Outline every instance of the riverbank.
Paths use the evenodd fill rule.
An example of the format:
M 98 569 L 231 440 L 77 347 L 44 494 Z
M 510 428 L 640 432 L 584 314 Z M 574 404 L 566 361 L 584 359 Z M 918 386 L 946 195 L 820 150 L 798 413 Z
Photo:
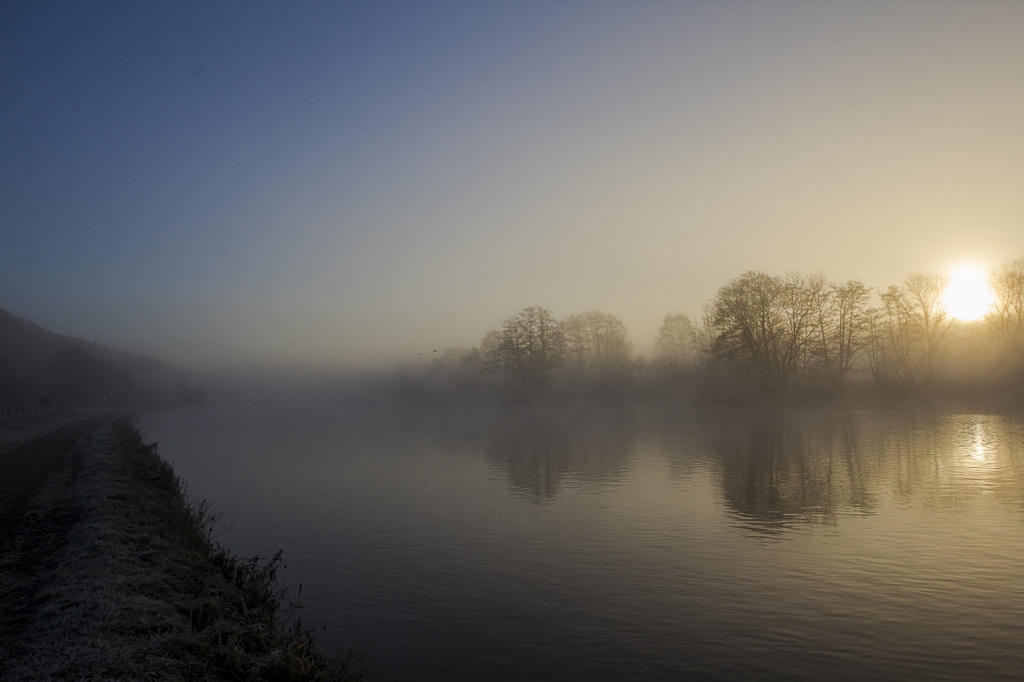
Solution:
M 138 433 L 126 418 L 108 418 L 61 426 L 73 445 L 38 438 L 3 449 L 0 464 L 4 470 L 20 462 L 26 483 L 6 492 L 2 506 L 6 526 L 0 540 L 0 674 L 3 680 L 135 680 L 139 679 L 324 680 L 359 680 L 348 660 L 330 660 L 318 651 L 309 632 L 287 618 L 287 594 L 276 578 L 280 554 L 268 560 L 238 558 L 210 539 L 214 518 L 206 508 L 189 505 L 181 482 L 153 448 L 142 444 Z M 38 460 L 45 469 L 32 470 Z

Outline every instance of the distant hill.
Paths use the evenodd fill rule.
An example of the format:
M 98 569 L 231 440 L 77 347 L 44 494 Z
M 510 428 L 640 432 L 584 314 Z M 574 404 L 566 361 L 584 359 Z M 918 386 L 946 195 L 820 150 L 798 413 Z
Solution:
M 112 349 L 94 342 L 49 331 L 28 320 L 19 318 L 0 307 L 0 403 L 45 399 L 62 401 L 76 405 L 166 402 L 197 399 L 201 393 L 189 384 L 187 372 L 154 358 Z

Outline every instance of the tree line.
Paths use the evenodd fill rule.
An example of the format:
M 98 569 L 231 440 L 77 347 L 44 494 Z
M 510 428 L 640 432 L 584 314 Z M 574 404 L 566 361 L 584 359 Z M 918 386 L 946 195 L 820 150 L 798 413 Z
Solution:
M 932 386 L 938 378 L 995 376 L 1024 366 L 1024 258 L 990 272 L 989 283 L 995 301 L 982 322 L 957 324 L 945 307 L 942 297 L 949 283 L 945 275 L 910 274 L 899 284 L 877 292 L 856 279 L 841 284 L 828 282 L 821 275 L 774 277 L 761 272 L 747 272 L 720 289 L 706 309 L 698 345 L 703 358 L 714 368 L 731 372 L 769 392 L 782 388 L 815 385 L 839 386 L 858 378 L 889 386 Z
M 697 324 L 684 314 L 667 314 L 656 336 L 654 357 L 650 361 L 637 357 L 625 326 L 616 316 L 600 311 L 581 312 L 558 320 L 548 308 L 531 305 L 504 319 L 498 328 L 487 333 L 475 349 L 445 349 L 426 371 L 425 383 L 468 386 L 484 377 L 501 378 L 506 388 L 534 392 L 546 387 L 571 386 L 615 390 L 688 385 L 692 388 L 728 386 L 736 390 L 769 394 L 804 388 L 836 388 L 855 383 L 894 387 L 933 386 L 938 379 L 1003 377 L 1024 371 L 1024 258 L 990 272 L 989 283 L 995 300 L 983 321 L 956 324 L 941 300 L 948 284 L 945 275 L 913 274 L 881 291 L 856 279 L 840 283 L 827 281 L 821 274 L 777 276 L 750 270 L 718 289 Z

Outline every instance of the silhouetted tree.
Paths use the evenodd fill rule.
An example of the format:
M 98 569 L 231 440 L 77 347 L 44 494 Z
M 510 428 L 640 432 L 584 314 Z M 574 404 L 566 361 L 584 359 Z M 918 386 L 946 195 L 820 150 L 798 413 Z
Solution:
M 902 286 L 891 285 L 881 296 L 882 307 L 870 311 L 867 357 L 869 366 L 875 379 L 881 382 L 894 381 L 907 384 L 923 381 L 931 382 L 934 377 L 939 350 L 952 322 L 941 301 L 941 297 L 946 285 L 946 278 L 938 275 L 912 274 L 907 277 Z
M 624 378 L 630 371 L 633 347 L 624 324 L 614 316 L 597 310 L 573 315 L 562 322 L 560 326 L 564 341 L 565 353 L 565 367 L 572 376 L 579 378 L 608 378 L 613 377 Z
M 690 319 L 685 314 L 668 314 L 664 319 L 655 342 L 655 359 L 664 366 L 675 369 L 679 369 L 690 363 L 694 358 L 696 350 L 695 329 Z
M 798 359 L 796 373 L 797 380 L 803 382 L 810 380 L 828 380 L 827 364 L 828 345 L 821 342 L 820 336 L 822 327 L 827 328 L 831 327 L 831 299 L 828 282 L 821 273 L 812 273 L 803 281 L 803 295 L 809 310 L 807 343 Z
M 500 331 L 492 330 L 485 334 L 480 343 L 479 349 L 480 353 L 483 371 L 489 373 L 503 373 L 502 354 L 500 351 L 501 339 Z
M 511 378 L 528 385 L 535 386 L 545 383 L 563 360 L 565 344 L 563 334 L 558 324 L 549 310 L 538 305 L 523 309 L 505 320 L 496 336 L 483 339 L 481 349 L 486 353 L 485 361 L 489 366 L 502 372 Z
M 867 357 L 870 369 L 876 382 L 883 383 L 895 381 L 909 384 L 914 378 L 914 369 L 912 319 L 910 304 L 900 287 L 892 285 L 880 295 L 882 306 L 869 311 L 869 328 Z
M 1024 360 L 1024 259 L 1019 259 L 993 272 L 990 277 L 990 286 L 994 295 L 993 306 L 986 319 L 995 334 L 1002 359 L 1006 361 L 1017 362 Z
M 917 349 L 918 361 L 922 378 L 928 382 L 932 381 L 938 352 L 952 321 L 944 307 L 941 299 L 948 282 L 945 276 L 930 274 L 915 274 L 906 277 L 903 289 L 910 305 L 911 317 Z
M 813 331 L 810 347 L 815 366 L 826 379 L 835 384 L 844 382 L 853 369 L 855 363 L 869 343 L 867 303 L 871 290 L 858 280 L 851 280 L 842 285 L 826 284 L 823 277 L 815 276 L 809 283 L 809 299 L 812 306 Z
M 784 278 L 770 276 L 765 273 L 749 271 L 719 290 L 712 302 L 710 325 L 713 338 L 711 351 L 715 361 L 742 366 L 753 372 L 763 389 L 772 390 L 786 385 L 792 381 L 801 362 L 810 336 L 812 310 L 804 279 L 795 273 Z
M 713 360 L 714 342 L 715 338 L 714 317 L 714 301 L 705 304 L 702 313 L 700 325 L 695 327 L 693 336 L 697 357 L 705 363 L 710 365 Z

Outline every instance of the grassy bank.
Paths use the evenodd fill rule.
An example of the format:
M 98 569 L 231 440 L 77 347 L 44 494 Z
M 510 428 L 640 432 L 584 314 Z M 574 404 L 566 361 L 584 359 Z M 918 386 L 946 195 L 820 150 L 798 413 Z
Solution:
M 281 554 L 266 560 L 236 557 L 211 539 L 212 516 L 204 506 L 189 505 L 181 482 L 153 448 L 142 445 L 139 434 L 126 419 L 110 420 L 78 441 L 64 482 L 57 479 L 34 500 L 41 514 L 48 509 L 72 510 L 75 519 L 60 550 L 38 560 L 39 585 L 25 619 L 22 641 L 13 648 L 14 658 L 3 662 L 3 679 L 140 680 L 360 680 L 354 655 L 328 659 L 318 650 L 312 634 L 290 619 L 286 592 L 275 577 L 281 565 Z

